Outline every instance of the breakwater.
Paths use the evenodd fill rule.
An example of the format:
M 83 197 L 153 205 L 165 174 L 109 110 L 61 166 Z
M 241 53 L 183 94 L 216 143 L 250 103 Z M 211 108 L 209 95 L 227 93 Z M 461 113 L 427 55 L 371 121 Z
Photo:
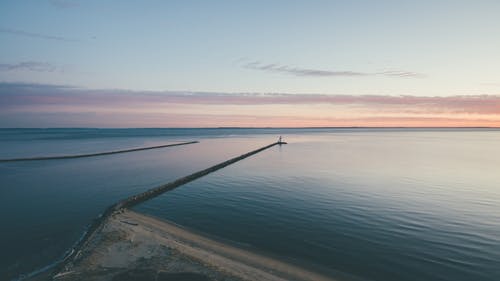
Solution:
M 276 142 L 258 149 L 228 160 L 200 171 L 196 172 L 192 174 L 178 179 L 174 181 L 149 190 L 140 194 L 130 197 L 120 202 L 115 206 L 119 209 L 124 208 L 129 208 L 148 200 L 153 198 L 163 193 L 171 190 L 175 188 L 197 179 L 210 173 L 214 172 L 227 166 L 251 156 L 276 145 L 282 144 L 284 143 Z
M 61 271 L 71 265 L 72 261 L 77 260 L 81 255 L 81 251 L 85 246 L 93 235 L 103 226 L 109 217 L 125 208 L 130 208 L 134 206 L 192 181 L 223 168 L 234 163 L 244 159 L 277 145 L 287 144 L 284 142 L 275 142 L 260 148 L 241 155 L 230 159 L 200 171 L 194 173 L 157 187 L 151 189 L 142 193 L 132 196 L 120 201 L 117 203 L 108 207 L 101 215 L 92 222 L 80 239 L 68 253 L 61 263 L 61 264 L 55 267 L 55 272 Z
M 186 142 L 170 144 L 155 146 L 135 148 L 130 149 L 102 152 L 86 154 L 69 155 L 55 156 L 46 156 L 36 157 L 20 158 L 0 159 L 0 162 L 6 162 L 29 161 L 51 160 L 66 159 L 79 158 L 90 157 L 101 156 L 115 154 L 146 150 L 156 149 L 175 146 L 186 145 L 191 144 L 198 143 L 198 141 L 189 141 L 191 142 Z

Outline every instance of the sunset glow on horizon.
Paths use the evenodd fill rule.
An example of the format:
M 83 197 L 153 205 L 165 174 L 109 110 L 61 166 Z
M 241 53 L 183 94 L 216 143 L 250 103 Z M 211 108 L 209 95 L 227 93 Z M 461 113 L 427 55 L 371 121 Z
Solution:
M 146 92 L 115 90 L 93 90 L 49 85 L 5 83 L 0 85 L 0 126 L 6 127 L 15 120 L 19 127 L 38 127 L 42 124 L 50 124 L 55 127 L 294 127 L 500 127 L 500 96 L 449 96 L 445 97 L 328 95 L 308 94 L 236 94 L 193 92 Z
M 0 7 L 0 127 L 310 127 L 500 127 L 500 19 L 500 1 L 419 1 L 412 2 L 374 1 L 253 1 L 247 2 L 223 1 L 159 1 L 146 5 L 140 2 L 59 0 L 55 1 L 3 1 Z

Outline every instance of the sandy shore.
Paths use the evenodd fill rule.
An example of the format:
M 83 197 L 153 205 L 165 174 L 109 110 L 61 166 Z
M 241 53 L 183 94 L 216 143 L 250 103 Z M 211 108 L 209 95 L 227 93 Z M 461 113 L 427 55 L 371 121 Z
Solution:
M 284 262 L 216 241 L 167 222 L 131 211 L 127 210 L 120 213 L 112 215 L 92 238 L 82 251 L 80 257 L 63 271 L 56 274 L 54 280 L 185 280 L 299 280 L 333 280 L 329 278 Z

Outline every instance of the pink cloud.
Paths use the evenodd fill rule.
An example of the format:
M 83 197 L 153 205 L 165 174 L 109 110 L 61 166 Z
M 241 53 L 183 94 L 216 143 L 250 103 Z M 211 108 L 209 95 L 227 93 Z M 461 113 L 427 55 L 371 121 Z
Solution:
M 71 121 L 81 127 L 86 122 L 91 126 L 142 127 L 156 126 L 165 127 L 270 126 L 435 126 L 500 126 L 500 95 L 482 95 L 438 97 L 367 95 L 276 94 L 240 93 L 166 92 L 111 90 L 92 90 L 59 86 L 0 83 L 0 110 L 5 118 L 15 123 L 16 118 L 28 121 L 23 115 L 36 119 L 36 114 L 50 124 L 57 121 L 53 116 L 76 115 Z
M 143 106 L 163 104 L 236 105 L 271 105 L 275 104 L 288 105 L 326 104 L 339 105 L 348 105 L 378 108 L 385 107 L 394 109 L 400 107 L 402 112 L 406 109 L 422 109 L 436 112 L 441 111 L 476 114 L 500 114 L 500 96 L 494 95 L 481 95 L 434 97 L 411 96 L 405 95 L 400 96 L 378 95 L 336 95 L 302 94 L 246 93 L 236 93 L 232 94 L 207 92 L 167 92 L 108 90 L 90 90 L 71 88 L 58 88 L 50 89 L 42 88 L 38 90 L 31 87 L 27 90 L 21 86 L 17 89 L 4 89 L 0 86 L 0 100 L 3 107 L 22 105 L 54 105 L 99 106 L 111 107 L 120 106 Z

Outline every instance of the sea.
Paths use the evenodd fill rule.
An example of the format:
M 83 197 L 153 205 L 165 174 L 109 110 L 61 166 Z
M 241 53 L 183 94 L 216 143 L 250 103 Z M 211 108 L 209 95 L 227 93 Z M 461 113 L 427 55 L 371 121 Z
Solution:
M 22 280 L 38 272 L 49 269 L 60 261 L 82 236 L 91 222 L 110 205 L 120 200 L 277 141 L 280 135 L 289 144 L 273 147 L 159 196 L 135 207 L 136 211 L 167 220 L 206 235 L 314 270 L 341 280 L 419 281 L 446 280 L 500 281 L 500 130 L 484 128 L 301 128 L 119 129 L 65 128 L 61 129 L 0 129 L 0 159 L 68 155 L 118 150 L 188 141 L 200 141 L 196 144 L 85 158 L 36 161 L 0 162 L 0 280 Z

